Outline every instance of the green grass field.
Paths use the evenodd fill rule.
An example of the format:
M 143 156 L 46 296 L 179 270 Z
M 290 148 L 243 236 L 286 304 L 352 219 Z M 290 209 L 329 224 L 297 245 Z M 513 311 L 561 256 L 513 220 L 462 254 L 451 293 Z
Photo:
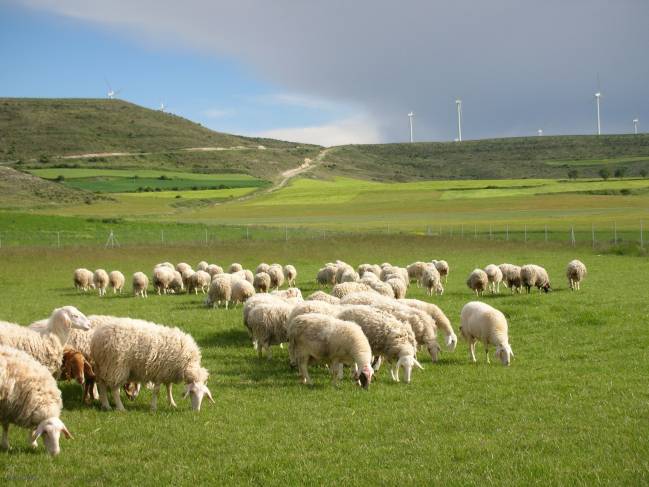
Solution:
M 10 431 L 11 452 L 0 454 L 0 476 L 9 484 L 24 482 L 37 485 L 52 484 L 162 483 L 232 485 L 358 484 L 419 485 L 435 484 L 562 485 L 643 485 L 649 481 L 649 394 L 645 382 L 649 364 L 646 289 L 633 283 L 645 259 L 606 255 L 536 244 L 442 240 L 401 236 L 369 236 L 322 241 L 256 242 L 216 243 L 208 247 L 150 247 L 119 249 L 0 249 L 3 265 L 0 286 L 3 319 L 25 323 L 47 316 L 54 307 L 72 303 L 84 312 L 131 316 L 180 327 L 193 335 L 201 346 L 216 404 L 206 403 L 197 415 L 181 397 L 182 386 L 174 387 L 179 410 L 171 410 L 163 399 L 157 413 L 148 412 L 150 393 L 146 391 L 122 413 L 101 411 L 81 405 L 79 385 L 61 382 L 65 407 L 62 417 L 76 439 L 62 442 L 62 455 L 51 461 L 41 445 L 35 453 L 28 450 L 24 431 L 14 427 Z M 311 368 L 316 386 L 303 387 L 287 363 L 287 351 L 277 348 L 273 361 L 258 360 L 241 323 L 241 310 L 204 309 L 201 296 L 150 296 L 146 301 L 129 295 L 100 297 L 73 292 L 71 275 L 76 267 L 120 269 L 128 276 L 139 269 L 148 273 L 157 261 L 196 263 L 203 259 L 223 265 L 236 261 L 253 269 L 260 261 L 292 263 L 298 268 L 298 284 L 307 295 L 315 289 L 312 280 L 319 265 L 337 258 L 356 264 L 388 261 L 402 266 L 418 259 L 446 258 L 452 269 L 445 295 L 432 299 L 448 314 L 457 332 L 460 307 L 474 298 L 463 282 L 474 267 L 499 262 L 539 263 L 549 270 L 555 292 L 547 294 L 484 296 L 484 300 L 502 310 L 508 318 L 515 359 L 510 368 L 486 364 L 478 346 L 478 364 L 468 363 L 466 344 L 461 340 L 455 353 L 445 352 L 437 365 L 421 354 L 424 370 L 414 372 L 412 385 L 392 383 L 385 369 L 367 392 L 346 381 L 337 388 L 331 386 L 325 369 Z M 590 272 L 579 293 L 570 292 L 562 274 L 567 261 L 578 256 L 586 263 Z M 411 286 L 408 296 L 427 299 L 420 289 Z

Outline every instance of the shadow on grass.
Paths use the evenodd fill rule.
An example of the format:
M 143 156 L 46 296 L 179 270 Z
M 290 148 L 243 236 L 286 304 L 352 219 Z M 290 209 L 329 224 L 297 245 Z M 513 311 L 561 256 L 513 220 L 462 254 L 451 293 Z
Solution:
M 215 347 L 213 346 L 224 348 L 237 348 L 243 346 L 250 346 L 251 351 L 252 350 L 250 338 L 247 333 L 243 328 L 239 329 L 231 328 L 226 330 L 218 332 L 200 340 L 199 343 L 202 347 Z

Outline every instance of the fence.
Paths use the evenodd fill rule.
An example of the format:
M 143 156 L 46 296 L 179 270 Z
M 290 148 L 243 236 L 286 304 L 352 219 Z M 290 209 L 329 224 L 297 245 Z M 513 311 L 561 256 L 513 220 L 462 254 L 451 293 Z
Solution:
M 542 225 L 478 224 L 427 225 L 423 228 L 390 224 L 350 230 L 318 227 L 301 227 L 285 225 L 268 226 L 250 225 L 224 225 L 172 224 L 140 225 L 132 223 L 120 225 L 104 224 L 78 230 L 24 230 L 0 229 L 0 248 L 25 246 L 42 247 L 112 247 L 154 245 L 193 245 L 214 246 L 224 242 L 254 240 L 287 241 L 295 239 L 328 239 L 342 237 L 381 235 L 414 235 L 450 239 L 506 241 L 525 243 L 548 243 L 599 248 L 621 245 L 636 245 L 644 250 L 646 235 L 643 221 L 633 226 L 626 223 L 622 226 L 613 221 L 610 225 L 599 223 L 572 225 L 554 224 Z

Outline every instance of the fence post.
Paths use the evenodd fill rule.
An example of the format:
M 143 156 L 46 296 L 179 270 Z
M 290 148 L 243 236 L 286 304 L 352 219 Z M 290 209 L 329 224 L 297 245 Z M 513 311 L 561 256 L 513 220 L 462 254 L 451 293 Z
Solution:
M 509 226 L 507 223 L 506 228 L 506 239 L 508 242 L 509 238 Z
M 431 225 L 427 226 L 427 235 L 430 237 L 432 233 L 431 234 L 431 230 L 430 226 Z
M 461 224 L 461 237 L 463 240 L 464 236 L 464 224 Z
M 525 223 L 524 228 L 524 241 L 526 244 L 527 240 L 527 226 Z
M 591 223 L 591 227 L 592 241 L 592 247 L 594 250 L 595 246 L 595 234 L 594 225 L 595 224 Z
M 451 224 L 450 231 L 450 236 L 452 239 L 453 235 L 453 227 Z
M 614 222 L 614 244 L 617 245 L 617 229 L 616 222 Z
M 547 224 L 546 224 L 544 229 L 545 237 L 545 241 L 547 244 L 548 239 L 548 235 Z
M 61 232 L 57 231 L 57 248 L 60 248 L 61 244 L 60 246 L 60 233 Z
M 208 231 L 206 227 L 205 232 L 205 243 L 207 247 L 208 244 Z
M 289 240 L 288 239 L 288 229 L 286 224 L 285 226 L 285 241 Z
M 640 225 L 640 245 L 641 249 L 644 249 L 643 234 L 643 223 L 641 220 Z M 0 246 L 1 248 L 1 243 Z
M 246 240 L 249 240 L 249 225 L 246 225 Z
M 164 230 L 161 230 L 161 244 L 164 244 Z
M 477 239 L 477 224 L 474 224 L 474 239 Z
M 489 239 L 491 240 L 493 239 L 492 230 L 492 224 L 490 224 L 489 229 Z
M 571 243 L 573 247 L 574 247 L 576 243 L 575 238 L 574 230 L 574 226 L 571 226 Z

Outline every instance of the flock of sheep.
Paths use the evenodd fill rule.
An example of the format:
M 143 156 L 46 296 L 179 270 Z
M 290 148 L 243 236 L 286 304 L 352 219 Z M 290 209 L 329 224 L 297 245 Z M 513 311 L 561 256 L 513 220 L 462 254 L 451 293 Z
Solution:
M 317 284 L 333 286 L 330 294 L 319 289 L 304 300 L 296 285 L 297 271 L 293 265 L 259 264 L 254 273 L 235 263 L 226 272 L 219 266 L 200 261 L 195 272 L 188 264 L 160 263 L 153 268 L 152 285 L 158 294 L 190 292 L 206 294 L 205 305 L 214 306 L 243 303 L 243 322 L 259 355 L 272 358 L 271 346 L 287 343 L 291 366 L 297 367 L 303 383 L 311 384 L 307 365 L 322 361 L 329 369 L 334 383 L 343 377 L 343 365 L 350 365 L 353 379 L 366 389 L 383 362 L 389 363 L 392 379 L 398 382 L 401 368 L 405 382 L 410 382 L 413 368 L 423 368 L 417 359 L 418 348 L 425 348 L 435 363 L 441 350 L 437 333 L 442 333 L 447 350 L 454 351 L 458 340 L 449 319 L 437 305 L 405 296 L 411 281 L 426 289 L 428 294 L 442 294 L 449 274 L 448 262 L 415 262 L 406 268 L 386 264 L 364 264 L 355 269 L 341 260 L 327 264 L 316 273 Z M 178 329 L 132 318 L 84 314 L 71 305 L 55 309 L 49 317 L 26 326 L 0 321 L 0 420 L 4 428 L 0 448 L 8 449 L 8 425 L 13 424 L 30 429 L 29 440 L 33 447 L 40 436 L 51 455 L 59 454 L 59 435 L 72 436 L 60 418 L 62 398 L 55 378 L 76 380 L 83 385 L 83 400 L 99 399 L 103 409 L 110 410 L 109 391 L 117 410 L 125 410 L 119 394 L 122 389 L 131 400 L 138 394 L 142 383 L 153 388 L 151 407 L 155 411 L 160 385 L 166 385 L 168 403 L 175 407 L 171 384 L 184 382 L 194 410 L 199 410 L 205 395 L 213 402 L 207 383 L 209 372 L 201 366 L 201 353 L 192 336 Z M 488 349 L 493 346 L 496 358 L 508 366 L 513 356 L 508 336 L 508 323 L 503 313 L 483 302 L 467 302 L 460 314 L 460 333 L 469 345 L 470 359 L 475 362 L 475 342 L 482 341 L 489 362 Z M 500 282 L 518 293 L 523 288 L 550 291 L 549 274 L 540 266 L 502 264 L 472 271 L 466 284 L 477 293 L 498 292 Z M 104 296 L 109 285 L 121 294 L 126 279 L 120 271 L 76 269 L 73 283 L 78 290 L 97 289 L 100 296 Z M 578 260 L 569 262 L 566 273 L 571 289 L 578 290 L 587 268 Z M 143 272 L 133 274 L 133 295 L 146 297 L 150 279 Z M 289 289 L 279 290 L 286 281 Z

